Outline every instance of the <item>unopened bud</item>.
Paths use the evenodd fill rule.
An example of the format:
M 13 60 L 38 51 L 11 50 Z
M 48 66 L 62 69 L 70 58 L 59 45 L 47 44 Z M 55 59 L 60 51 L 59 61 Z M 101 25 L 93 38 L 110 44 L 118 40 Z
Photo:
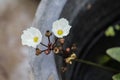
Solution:
M 72 64 L 72 60 L 71 62 L 72 59 L 69 57 L 65 59 L 65 62 L 68 64 Z
M 64 38 L 60 38 L 59 41 L 61 44 L 64 44 L 65 40 Z
M 50 36 L 53 34 L 48 30 L 47 30 L 45 34 L 45 36 L 49 37 Z
M 39 56 L 37 55 L 41 54 L 41 50 L 38 48 L 36 48 L 36 55 Z
M 70 52 L 70 48 L 66 48 L 66 52 Z
M 65 62 L 69 64 L 72 64 L 72 60 L 75 60 L 77 57 L 75 53 L 72 53 L 70 56 L 65 59 Z
M 77 50 L 76 44 L 73 44 L 71 48 L 71 50 L 75 50 L 73 51 Z
M 51 52 L 49 50 L 45 50 L 45 54 L 47 55 Z
M 62 72 L 63 72 L 67 71 L 67 67 L 61 67 Z
M 58 54 L 60 50 L 58 49 L 60 48 L 55 47 L 53 51 L 55 54 Z

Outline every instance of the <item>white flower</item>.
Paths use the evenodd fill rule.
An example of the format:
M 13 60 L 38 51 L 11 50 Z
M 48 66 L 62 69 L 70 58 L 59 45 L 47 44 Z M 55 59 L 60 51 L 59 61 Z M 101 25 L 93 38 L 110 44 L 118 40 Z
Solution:
M 40 44 L 41 40 L 42 40 L 42 36 L 41 32 L 37 29 L 33 27 L 31 27 L 26 30 L 24 30 L 22 35 L 21 36 L 22 41 L 22 45 L 33 46 L 31 47 L 36 48 L 37 45 Z
M 61 19 L 54 22 L 52 27 L 52 31 L 56 37 L 60 38 L 64 38 L 63 37 L 68 35 L 71 27 L 69 24 L 69 23 L 66 19 L 62 18 Z

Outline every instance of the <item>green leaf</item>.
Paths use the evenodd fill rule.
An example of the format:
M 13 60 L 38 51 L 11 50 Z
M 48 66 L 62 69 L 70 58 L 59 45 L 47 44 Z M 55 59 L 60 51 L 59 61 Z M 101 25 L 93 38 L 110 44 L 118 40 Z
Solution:
M 115 75 L 111 78 L 114 80 L 120 80 L 120 73 Z
M 104 64 L 108 62 L 111 58 L 107 55 L 102 55 L 104 56 L 97 57 L 97 59 L 99 63 L 100 64 Z
M 109 36 L 114 37 L 115 36 L 115 32 L 113 26 L 109 26 L 105 32 L 105 34 L 108 38 Z
M 120 25 L 116 24 L 118 25 L 115 25 L 115 29 L 118 30 L 120 30 Z
M 114 47 L 116 48 L 111 48 L 106 51 L 109 56 L 116 60 L 120 62 L 120 47 Z

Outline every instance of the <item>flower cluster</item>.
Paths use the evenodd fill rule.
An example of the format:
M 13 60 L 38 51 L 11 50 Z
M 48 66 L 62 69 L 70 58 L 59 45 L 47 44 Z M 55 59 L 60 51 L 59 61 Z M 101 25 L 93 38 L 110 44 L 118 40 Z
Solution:
M 66 48 L 62 46 L 64 46 L 65 39 L 63 38 L 68 35 L 70 31 L 71 27 L 69 24 L 69 23 L 66 19 L 62 18 L 58 20 L 53 23 L 52 28 L 52 32 L 48 30 L 46 31 L 45 36 L 46 36 L 48 40 L 48 44 L 47 45 L 43 43 L 42 42 L 42 33 L 37 29 L 33 27 L 31 27 L 26 30 L 24 30 L 22 36 L 21 34 L 22 45 L 26 45 L 30 47 L 32 47 L 36 49 L 36 54 L 37 56 L 44 52 L 46 55 L 50 54 L 51 50 L 55 55 L 58 55 L 62 57 L 63 59 L 63 67 L 61 67 L 62 72 L 65 72 L 67 69 L 66 64 L 72 64 L 73 60 L 74 61 L 86 64 L 93 66 L 109 71 L 113 72 L 117 73 L 115 72 L 120 72 L 120 71 L 112 68 L 110 67 L 103 66 L 99 64 L 94 63 L 86 60 L 81 59 L 77 59 L 77 57 L 75 53 L 77 48 L 75 43 L 71 45 L 73 46 L 69 47 Z M 108 50 L 107 51 L 108 55 L 112 57 L 114 59 L 118 61 L 120 61 L 119 55 L 118 55 L 119 53 L 117 52 L 120 52 L 120 48 L 118 47 L 116 48 L 112 48 Z M 105 32 L 107 36 L 113 36 L 114 34 L 115 33 L 111 33 L 112 29 L 111 27 Z M 50 38 L 52 35 L 53 33 L 56 37 L 56 40 L 52 43 L 50 39 Z M 41 45 L 46 47 L 46 49 L 44 50 L 39 49 L 38 46 L 40 43 Z M 116 79 L 120 76 L 120 73 L 115 75 L 114 74 L 113 78 Z M 117 24 L 116 26 L 116 30 L 119 30 L 120 27 Z
M 38 47 L 36 46 L 39 45 L 42 40 L 42 36 L 41 32 L 37 29 L 33 27 L 31 27 L 29 28 L 28 29 L 23 31 L 23 33 L 21 37 L 22 41 L 22 45 L 32 46 L 34 48 Z M 52 31 L 57 38 L 63 38 L 63 37 L 68 35 L 71 27 L 66 19 L 63 18 L 54 22 L 52 27 Z M 48 30 L 46 33 L 46 36 L 51 36 L 51 34 Z
M 64 62 L 70 64 L 72 64 L 72 60 L 76 59 L 76 56 L 75 51 L 77 48 L 75 44 L 74 44 L 69 48 L 64 49 L 63 46 L 65 41 L 64 37 L 68 35 L 70 31 L 71 27 L 69 24 L 69 22 L 64 18 L 62 18 L 58 20 L 53 23 L 52 28 L 52 32 L 49 31 L 49 30 L 46 31 L 45 36 L 48 37 L 48 43 L 47 45 L 43 43 L 42 42 L 42 36 L 41 32 L 37 29 L 33 27 L 31 27 L 26 30 L 24 30 L 22 36 L 21 34 L 22 45 L 28 45 L 26 46 L 32 47 L 36 49 L 36 55 L 38 55 L 44 52 L 46 55 L 50 54 L 51 50 L 52 51 L 57 55 L 59 55 L 63 57 L 64 58 Z M 56 36 L 56 39 L 53 44 L 50 39 L 50 38 L 52 35 L 52 33 Z M 44 50 L 42 50 L 37 47 L 40 44 L 46 47 L 46 49 Z

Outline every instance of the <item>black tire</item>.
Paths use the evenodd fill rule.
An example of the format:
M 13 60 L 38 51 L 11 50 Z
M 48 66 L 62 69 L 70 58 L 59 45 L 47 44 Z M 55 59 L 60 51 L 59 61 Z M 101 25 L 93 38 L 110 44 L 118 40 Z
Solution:
M 67 37 L 66 38 L 66 46 L 72 46 L 69 44 L 76 43 L 78 46 L 77 56 L 79 56 L 79 58 L 86 59 L 90 60 L 93 61 L 95 61 L 90 58 L 91 59 L 89 59 L 89 54 L 90 52 L 92 48 L 96 45 L 100 38 L 104 36 L 104 32 L 109 25 L 114 25 L 117 21 L 119 24 L 120 16 L 120 0 L 68 0 L 68 1 L 64 7 L 63 11 L 62 12 L 60 17 L 62 17 L 67 18 L 72 26 L 72 28 L 69 36 Z M 111 76 L 112 78 L 113 73 L 109 72 L 102 71 L 95 68 L 93 70 L 93 67 L 75 62 L 71 65 L 68 65 L 68 70 L 65 74 L 64 72 L 63 80 L 102 80 L 112 80 Z M 119 46 L 118 40 L 114 43 L 115 41 L 116 40 L 112 40 L 110 41 L 114 41 L 111 45 L 105 47 L 104 50 L 109 47 L 113 46 L 113 44 L 118 44 Z M 100 45 L 103 46 L 105 46 L 104 43 Z M 104 76 L 100 76 L 103 74 L 105 74 L 105 78 Z M 90 55 L 94 55 L 94 53 L 91 53 Z M 98 74 L 100 73 L 101 74 L 99 76 Z M 93 52 L 95 52 L 94 50 Z

